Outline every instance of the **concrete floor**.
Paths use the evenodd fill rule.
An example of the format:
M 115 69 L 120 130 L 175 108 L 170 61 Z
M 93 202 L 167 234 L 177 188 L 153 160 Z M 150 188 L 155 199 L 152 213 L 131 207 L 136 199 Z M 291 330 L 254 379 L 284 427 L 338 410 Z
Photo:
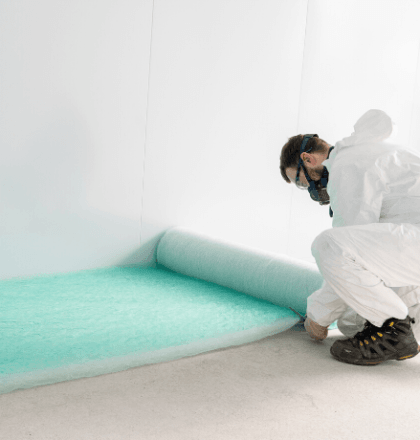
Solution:
M 268 440 L 272 439 L 339 440 L 418 440 L 420 436 L 420 355 L 404 362 L 391 361 L 372 367 L 354 366 L 338 362 L 331 357 L 329 350 L 335 339 L 343 337 L 338 330 L 332 331 L 323 343 L 312 341 L 306 333 L 290 330 L 263 340 L 238 347 L 229 348 L 170 362 L 136 368 L 122 372 L 18 391 L 0 396 L 0 439 L 17 440 L 132 440 Z

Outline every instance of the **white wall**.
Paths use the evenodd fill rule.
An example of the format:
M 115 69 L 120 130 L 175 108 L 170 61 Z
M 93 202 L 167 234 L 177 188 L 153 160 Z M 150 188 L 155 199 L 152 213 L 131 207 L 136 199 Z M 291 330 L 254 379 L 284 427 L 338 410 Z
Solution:
M 311 201 L 307 193 L 299 191 L 284 182 L 279 173 L 279 157 L 282 145 L 294 134 L 315 132 L 332 144 L 351 133 L 356 119 L 369 108 L 385 109 L 400 124 L 399 141 L 415 146 L 420 142 L 420 87 L 418 61 L 420 34 L 416 21 L 420 11 L 420 3 L 415 0 L 184 0 L 73 0 L 69 2 L 16 0 L 0 3 L 0 141 L 2 156 L 0 166 L 0 278 L 67 271 L 115 265 L 153 264 L 155 243 L 166 228 L 179 225 L 259 248 L 286 254 L 313 262 L 309 247 L 317 234 L 331 226 L 328 209 Z
M 69 1 L 43 0 L 0 1 L 0 150 L 0 278 L 41 273 L 62 272 L 131 262 L 129 256 L 139 248 L 145 131 L 153 0 L 73 0 Z
M 237 0 L 177 0 L 160 0 L 155 2 L 155 14 L 152 45 L 150 95 L 142 233 L 143 240 L 152 240 L 159 232 L 171 226 L 183 226 L 229 240 L 273 251 L 286 252 L 292 188 L 282 180 L 279 170 L 280 146 L 296 132 L 306 17 L 306 1 L 286 0 L 241 0 L 239 8 Z

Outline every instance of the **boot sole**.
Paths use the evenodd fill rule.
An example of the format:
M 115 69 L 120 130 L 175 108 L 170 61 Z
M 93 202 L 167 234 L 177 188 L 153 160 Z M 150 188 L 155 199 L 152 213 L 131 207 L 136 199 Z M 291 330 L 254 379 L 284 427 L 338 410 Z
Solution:
M 331 346 L 330 352 L 333 357 L 338 361 L 350 364 L 368 366 L 373 366 L 389 360 L 394 360 L 401 361 L 409 359 L 414 357 L 418 355 L 419 352 L 418 349 L 416 353 L 398 357 L 391 357 L 380 360 L 367 360 L 362 359 L 359 361 L 355 362 L 351 362 L 351 361 L 347 359 L 343 359 L 336 355 Z

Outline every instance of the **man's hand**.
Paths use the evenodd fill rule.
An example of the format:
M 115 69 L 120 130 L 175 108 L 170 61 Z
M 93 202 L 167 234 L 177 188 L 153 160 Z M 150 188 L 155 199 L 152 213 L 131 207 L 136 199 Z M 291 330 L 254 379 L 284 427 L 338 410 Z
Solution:
M 314 321 L 309 318 L 306 318 L 304 325 L 305 329 L 313 339 L 320 341 L 324 340 L 327 337 L 328 333 L 328 327 L 325 327 L 321 326 Z

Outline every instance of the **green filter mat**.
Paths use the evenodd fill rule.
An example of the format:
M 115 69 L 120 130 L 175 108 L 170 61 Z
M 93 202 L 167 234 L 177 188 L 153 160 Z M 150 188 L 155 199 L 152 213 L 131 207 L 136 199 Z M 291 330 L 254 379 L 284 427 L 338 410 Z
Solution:
M 133 367 L 180 358 L 224 347 L 246 343 L 283 331 L 298 322 L 297 316 L 290 310 L 218 285 L 161 269 L 145 268 L 108 268 L 73 273 L 24 279 L 5 280 L 0 283 L 2 303 L 0 353 L 0 393 L 6 393 L 14 390 L 120 371 Z
M 265 256 L 254 251 L 207 238 L 182 230 L 175 229 L 167 232 L 158 244 L 157 268 L 115 267 L 25 278 L 16 278 L 0 281 L 1 314 L 0 319 L 0 394 L 16 390 L 116 372 L 139 366 L 172 360 L 226 347 L 249 343 L 286 330 L 294 326 L 298 328 L 299 317 L 287 307 L 291 306 L 300 313 L 305 314 L 307 296 L 321 286 L 322 278 L 310 266 L 279 256 L 275 262 L 270 255 L 267 268 L 263 260 Z M 228 269 L 224 280 L 218 272 Z

